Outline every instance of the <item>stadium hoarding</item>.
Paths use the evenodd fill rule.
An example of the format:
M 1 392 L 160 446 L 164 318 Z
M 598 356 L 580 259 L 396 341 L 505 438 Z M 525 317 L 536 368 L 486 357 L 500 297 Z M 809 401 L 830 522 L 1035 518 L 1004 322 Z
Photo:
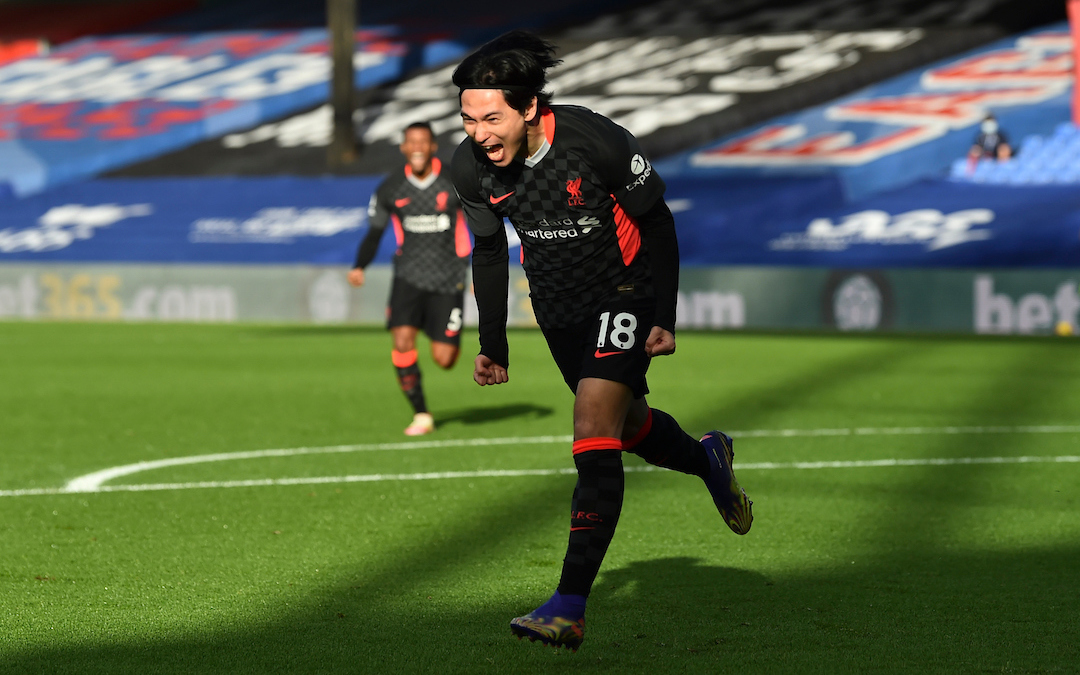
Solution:
M 1078 331 L 1080 268 L 1029 270 L 1003 269 L 848 269 L 736 267 L 694 267 L 682 272 L 677 320 L 680 329 L 715 330 L 806 330 L 932 332 L 1035 335 L 1050 334 L 1067 326 L 1070 334 Z M 279 265 L 190 265 L 11 263 L 0 265 L 0 321 L 64 321 L 270 322 L 383 326 L 391 278 L 389 265 L 372 265 L 361 290 L 346 283 L 347 266 Z M 509 322 L 514 327 L 535 327 L 528 296 L 528 284 L 520 267 L 511 267 Z M 475 299 L 467 292 L 465 324 L 477 325 Z
M 811 329 L 1039 333 L 1063 321 L 1075 328 L 1075 281 L 1080 265 L 1080 194 L 1071 186 L 991 186 L 932 181 L 850 204 L 832 177 L 712 181 L 684 178 L 669 181 L 668 199 L 676 218 L 683 261 L 678 325 L 698 329 Z M 0 213 L 0 317 L 28 319 L 270 321 L 382 324 L 396 239 L 385 234 L 363 290 L 348 288 L 344 276 L 367 229 L 367 202 L 380 177 L 333 178 L 115 179 L 84 182 L 8 203 Z M 534 325 L 521 265 L 511 264 L 511 323 L 520 326 Z M 516 234 L 508 228 L 512 260 L 518 259 Z M 468 305 L 466 321 L 475 321 L 475 307 Z
M 678 326 L 691 329 L 822 330 L 888 332 L 935 332 L 991 334 L 1051 334 L 1064 322 L 1071 334 L 1078 330 L 1080 268 L 1028 270 L 1016 269 L 914 269 L 731 267 L 692 267 L 681 273 Z
M 257 179 L 227 178 L 214 180 L 122 179 L 88 181 L 62 186 L 43 194 L 5 202 L 0 210 L 0 262 L 10 260 L 149 263 L 326 264 L 350 264 L 367 222 L 367 205 L 380 177 L 298 179 L 282 177 Z M 394 250 L 394 237 L 386 236 L 379 260 L 388 261 Z
M 737 265 L 896 268 L 999 268 L 1080 267 L 1080 190 L 1069 184 L 1021 185 L 992 185 L 929 179 L 907 187 L 852 202 L 845 201 L 835 176 L 797 179 L 744 178 L 740 179 L 677 178 L 669 181 L 667 197 L 677 220 L 684 265 Z
M 1080 192 L 1072 185 L 989 185 L 932 180 L 855 202 L 847 202 L 834 176 L 803 178 L 732 178 L 676 177 L 668 181 L 666 198 L 676 217 L 683 267 L 745 266 L 839 268 L 859 267 L 1080 268 Z M 367 228 L 367 204 L 381 177 L 306 178 L 104 179 L 63 186 L 44 194 L 6 202 L 0 212 L 0 262 L 349 265 Z M 395 237 L 385 233 L 374 262 L 389 263 L 397 247 Z M 508 227 L 511 249 L 519 245 L 515 232 Z

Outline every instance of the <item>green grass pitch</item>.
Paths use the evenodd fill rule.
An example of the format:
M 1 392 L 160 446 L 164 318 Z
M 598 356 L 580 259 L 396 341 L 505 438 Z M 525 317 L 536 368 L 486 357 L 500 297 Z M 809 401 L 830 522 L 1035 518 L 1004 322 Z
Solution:
M 472 334 L 455 369 L 439 372 L 421 348 L 426 393 L 440 428 L 413 445 L 401 432 L 411 415 L 393 379 L 386 331 L 354 327 L 140 325 L 8 322 L 0 331 L 0 673 L 631 673 L 1080 673 L 1080 345 L 1075 339 L 680 333 L 677 354 L 652 364 L 650 403 L 671 413 L 694 435 L 716 427 L 736 433 L 736 469 L 755 506 L 755 524 L 744 538 L 727 531 L 698 478 L 648 468 L 629 455 L 624 513 L 589 604 L 585 643 L 576 654 L 514 639 L 507 622 L 545 600 L 555 586 L 566 541 L 573 466 L 568 441 L 572 401 L 536 331 L 512 331 L 510 383 L 481 389 L 471 381 Z

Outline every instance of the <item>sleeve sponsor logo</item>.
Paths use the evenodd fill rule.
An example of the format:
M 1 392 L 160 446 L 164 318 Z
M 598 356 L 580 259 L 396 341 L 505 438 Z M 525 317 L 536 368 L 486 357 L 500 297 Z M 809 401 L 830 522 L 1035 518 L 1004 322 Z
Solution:
M 625 189 L 629 193 L 644 184 L 653 174 L 652 167 L 648 160 L 639 154 L 635 154 L 631 160 L 630 167 L 631 172 L 636 176 L 636 179 L 627 185 Z
M 845 216 L 838 224 L 827 218 L 815 218 L 803 232 L 789 233 L 768 242 L 768 249 L 778 251 L 810 250 L 831 251 L 843 251 L 854 245 L 919 245 L 930 251 L 992 238 L 991 230 L 971 228 L 993 222 L 995 215 L 990 209 L 969 209 L 946 214 L 934 209 L 919 209 L 895 215 L 879 210 L 867 210 Z

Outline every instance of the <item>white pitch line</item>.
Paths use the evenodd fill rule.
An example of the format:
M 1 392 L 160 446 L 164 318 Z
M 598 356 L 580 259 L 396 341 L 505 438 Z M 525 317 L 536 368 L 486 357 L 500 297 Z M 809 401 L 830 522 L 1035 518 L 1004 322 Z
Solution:
M 943 435 L 966 434 L 1031 434 L 1054 433 L 1080 433 L 1080 425 L 1042 425 L 1040 426 L 969 426 L 923 427 L 859 428 L 843 428 L 768 430 L 756 430 L 728 432 L 729 436 L 750 438 L 771 437 L 856 436 L 886 435 Z
M 424 441 L 261 450 L 189 456 L 141 462 L 109 468 L 72 479 L 62 490 L 66 492 L 95 492 L 106 482 L 119 477 L 161 468 L 210 462 L 317 454 L 389 450 L 405 450 L 433 448 L 565 443 L 572 442 L 572 436 L 541 436 L 534 437 Z M 965 427 L 936 427 L 797 429 L 734 431 L 729 434 L 736 438 L 839 436 L 1016 433 L 1080 433 L 1080 426 L 1048 426 L 992 427 L 969 426 Z
M 402 474 L 375 474 L 273 479 L 142 484 L 103 486 L 82 493 L 138 492 L 195 489 L 339 484 L 348 483 L 441 480 L 447 479 L 571 475 L 577 473 L 575 468 L 512 470 L 491 470 Z M 984 457 L 874 460 L 776 463 L 770 462 L 739 464 L 739 470 L 811 470 L 822 469 L 968 465 L 983 464 L 1080 463 L 1080 456 L 1022 456 L 1018 457 Z M 0 491 L 0 497 L 43 495 L 76 494 L 63 488 L 42 488 L 34 489 Z M 663 470 L 653 466 L 628 466 L 624 471 L 636 473 Z
M 0 497 L 161 489 L 182 489 L 190 487 L 233 487 L 295 484 L 299 481 L 326 482 L 363 482 L 377 479 L 353 476 L 321 478 L 215 482 L 114 486 L 103 486 L 110 480 L 135 473 L 174 466 L 269 457 L 285 457 L 316 454 L 435 448 L 567 443 L 572 441 L 572 436 L 541 436 L 535 437 L 442 440 L 274 449 L 188 456 L 141 462 L 113 467 L 77 477 L 60 488 L 35 488 L 16 490 L 0 490 Z M 738 438 L 901 435 L 1080 433 L 1080 425 L 1040 425 L 1036 426 L 976 426 L 796 429 L 732 431 L 729 435 Z M 934 460 L 882 460 L 865 463 L 839 462 L 779 464 L 740 464 L 740 469 L 809 468 L 852 468 L 862 466 L 894 466 L 934 464 L 1014 463 L 1020 461 L 1075 461 L 1068 457 L 1056 458 L 969 458 Z M 514 472 L 476 473 L 467 477 L 482 477 L 489 475 L 519 475 Z M 462 474 L 412 474 L 442 478 L 466 477 Z M 388 478 L 378 473 L 378 480 L 403 480 L 407 478 Z M 547 475 L 526 472 L 520 475 Z M 428 478 L 408 478 L 415 481 Z
M 94 492 L 104 483 L 115 478 L 140 472 L 167 467 L 211 462 L 274 457 L 282 457 L 317 454 L 357 452 L 384 450 L 399 450 L 496 445 L 567 443 L 572 442 L 572 436 L 543 436 L 522 438 L 470 439 L 328 446 L 262 450 L 189 456 L 141 462 L 109 468 L 72 479 L 63 487 L 64 492 Z

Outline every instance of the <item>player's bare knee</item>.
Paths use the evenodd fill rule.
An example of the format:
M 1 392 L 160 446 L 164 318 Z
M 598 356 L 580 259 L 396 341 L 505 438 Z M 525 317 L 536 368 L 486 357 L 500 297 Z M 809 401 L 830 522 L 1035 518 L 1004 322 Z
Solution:
M 434 354 L 433 359 L 437 365 L 443 369 L 448 370 L 454 366 L 459 356 L 459 352 L 455 352 L 451 354 Z
M 432 342 L 432 359 L 440 368 L 448 370 L 454 366 L 460 354 L 460 349 L 445 343 Z
M 622 438 L 622 425 L 614 420 L 604 419 L 587 415 L 575 415 L 574 424 L 574 439 L 577 440 L 600 437 L 613 438 Z

